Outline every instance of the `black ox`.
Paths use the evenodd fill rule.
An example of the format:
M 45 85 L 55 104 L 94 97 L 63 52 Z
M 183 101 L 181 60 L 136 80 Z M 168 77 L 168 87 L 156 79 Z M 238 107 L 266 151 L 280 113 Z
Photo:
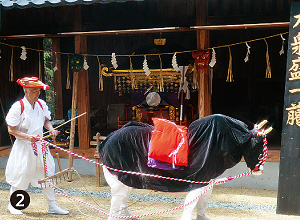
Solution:
M 98 147 L 99 154 L 102 161 L 106 166 L 121 170 L 137 172 L 197 181 L 208 181 L 217 177 L 222 174 L 225 170 L 231 168 L 241 161 L 243 156 L 248 167 L 253 170 L 263 154 L 263 142 L 264 136 L 255 128 L 249 130 L 246 124 L 236 119 L 220 114 L 205 117 L 192 122 L 188 128 L 187 136 L 189 147 L 189 165 L 182 170 L 165 170 L 150 168 L 147 165 L 149 143 L 154 127 L 145 123 L 135 122 L 130 122 L 120 129 L 108 135 L 107 137 Z M 195 184 L 156 178 L 113 171 L 109 170 L 113 174 L 117 175 L 119 181 L 127 186 L 142 189 L 149 189 L 168 192 L 184 192 L 193 190 L 208 184 Z

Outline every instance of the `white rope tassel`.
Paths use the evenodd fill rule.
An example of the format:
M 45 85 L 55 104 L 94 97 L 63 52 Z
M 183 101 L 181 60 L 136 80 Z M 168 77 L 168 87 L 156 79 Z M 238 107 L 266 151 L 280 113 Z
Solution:
M 216 53 L 213 47 L 212 50 L 212 56 L 211 61 L 210 61 L 209 65 L 212 69 L 215 65 L 216 63 Z
M 58 59 L 57 52 L 55 52 L 55 66 L 53 68 L 53 72 L 59 71 L 58 70 Z
M 251 52 L 250 50 L 251 48 L 248 44 L 247 42 L 245 43 L 247 47 L 247 53 L 245 59 L 244 57 L 244 61 L 245 63 L 249 61 L 249 56 Z
M 115 70 L 116 69 L 117 69 L 118 66 L 115 53 L 112 53 L 111 62 Z
M 23 60 L 26 60 L 27 58 L 27 54 L 26 47 L 24 46 L 21 47 L 22 50 L 20 58 Z
M 279 52 L 280 56 L 284 54 L 284 48 L 285 40 L 287 40 L 283 37 L 282 33 L 280 36 L 281 36 L 282 42 L 282 46 L 280 51 Z
M 172 67 L 176 70 L 174 71 L 179 72 L 180 70 L 178 66 L 177 61 L 176 54 L 178 53 L 174 53 L 173 57 L 172 58 Z
M 147 62 L 146 55 L 144 55 L 143 67 L 143 71 L 144 70 L 146 75 L 149 76 L 151 73 L 148 66 Z
M 89 69 L 89 66 L 87 62 L 87 57 L 88 56 L 84 55 L 84 60 L 83 67 L 86 71 L 87 70 Z

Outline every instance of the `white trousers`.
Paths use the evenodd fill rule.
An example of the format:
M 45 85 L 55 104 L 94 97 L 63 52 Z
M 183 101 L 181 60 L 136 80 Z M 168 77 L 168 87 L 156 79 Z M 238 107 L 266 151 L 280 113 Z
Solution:
M 188 205 L 184 207 L 184 210 L 182 215 L 181 220 L 191 220 L 194 208 L 197 207 L 197 216 L 200 217 L 204 217 L 206 212 L 206 210 L 209 200 L 209 198 L 212 192 L 212 188 L 214 187 L 212 187 L 209 189 L 201 196 L 196 200 Z M 187 195 L 185 200 L 184 204 L 187 204 L 192 201 L 202 193 L 209 187 L 209 185 L 207 186 L 190 191 Z
M 53 188 L 49 187 L 42 189 L 45 198 L 48 203 L 49 207 L 52 206 L 56 205 L 54 190 Z M 10 191 L 10 195 L 14 192 L 18 190 L 21 190 L 15 187 L 11 186 Z
M 103 167 L 103 171 L 106 181 L 110 187 L 111 189 L 111 197 L 112 195 L 111 201 L 111 205 L 109 214 L 116 216 L 119 216 L 121 211 L 123 210 L 127 210 L 128 205 L 128 201 L 132 188 L 127 186 L 118 180 L 117 176 L 110 173 L 107 168 Z M 108 220 L 114 220 L 119 218 L 116 218 L 108 217 Z

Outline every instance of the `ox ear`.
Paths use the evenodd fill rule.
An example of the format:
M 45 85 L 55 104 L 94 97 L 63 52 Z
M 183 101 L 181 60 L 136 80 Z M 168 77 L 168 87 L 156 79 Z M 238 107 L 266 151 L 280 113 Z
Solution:
M 266 135 L 272 131 L 273 129 L 274 128 L 270 127 L 266 129 L 265 132 L 261 132 L 261 131 L 256 134 L 259 136 L 263 136 L 265 134 Z

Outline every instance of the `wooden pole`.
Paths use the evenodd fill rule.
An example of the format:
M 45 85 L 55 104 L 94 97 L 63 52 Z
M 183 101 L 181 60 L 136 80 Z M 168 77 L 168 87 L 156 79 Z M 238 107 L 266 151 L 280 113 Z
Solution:
M 211 114 L 211 94 L 210 90 L 211 86 L 210 73 L 209 68 L 205 69 L 199 69 L 198 72 L 199 76 L 198 83 L 199 87 L 198 92 L 198 117 L 201 118 Z M 196 2 L 197 20 L 197 25 L 206 25 L 207 21 L 207 0 L 200 0 Z M 207 30 L 197 30 L 197 49 L 199 50 L 203 50 L 209 47 L 209 31 Z
M 72 118 L 76 117 L 77 103 L 77 96 L 78 78 L 78 72 L 74 72 L 73 75 L 73 82 L 72 101 L 72 111 L 71 118 Z M 74 152 L 75 133 L 75 130 L 76 120 L 72 120 L 71 123 L 70 136 L 70 140 L 69 151 Z M 73 166 L 73 156 L 70 154 L 69 153 L 68 167 L 70 170 Z M 70 171 L 68 174 L 68 181 L 72 181 L 72 174 Z
M 78 88 L 78 114 L 85 112 L 87 112 L 87 114 L 79 119 L 78 120 L 78 131 L 79 145 L 79 149 L 82 150 L 89 149 L 90 135 L 90 110 L 89 89 L 89 85 L 88 70 L 81 69 L 78 73 L 78 80 L 80 83 L 80 88 Z M 74 38 L 75 44 L 75 54 L 87 54 L 87 36 L 77 36 L 77 34 Z M 76 9 L 76 18 L 74 22 L 74 30 L 78 31 L 82 30 L 82 8 L 80 4 Z

